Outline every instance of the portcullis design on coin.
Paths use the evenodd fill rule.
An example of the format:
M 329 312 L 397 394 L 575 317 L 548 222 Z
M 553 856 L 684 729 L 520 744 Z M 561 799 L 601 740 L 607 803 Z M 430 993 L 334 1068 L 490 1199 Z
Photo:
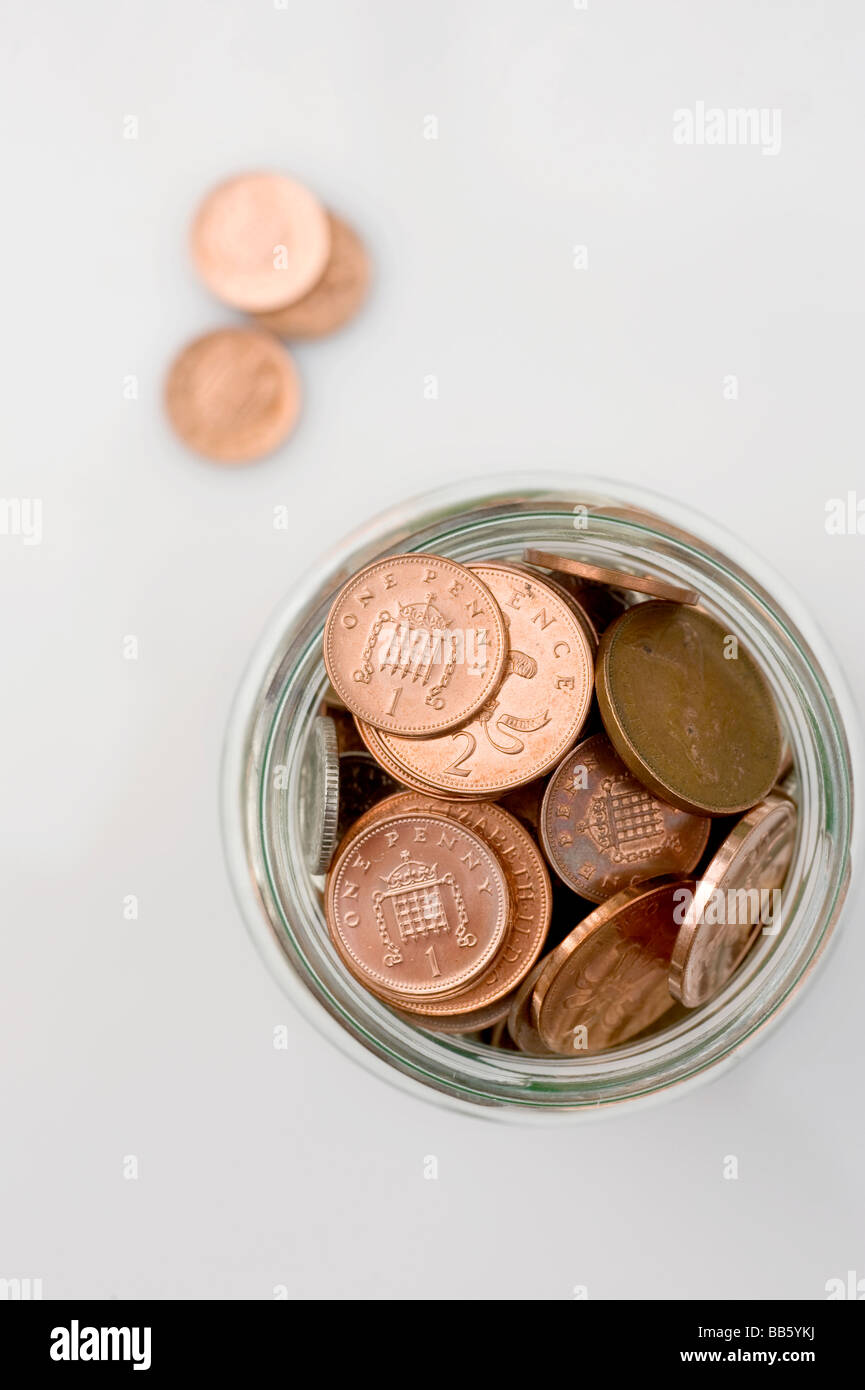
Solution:
M 668 873 L 688 874 L 696 867 L 708 841 L 710 819 L 693 815 L 657 798 L 630 773 L 603 733 L 584 740 L 560 763 L 546 787 L 540 822 L 542 842 L 550 864 L 571 889 L 597 904 L 640 880 Z
M 446 817 L 428 814 L 394 816 L 346 838 L 330 873 L 326 891 L 326 913 L 333 942 L 350 971 L 371 989 L 392 999 L 452 994 L 479 976 L 494 958 L 504 940 L 510 909 L 507 881 L 497 858 L 477 835 Z
M 324 626 L 324 657 L 331 683 L 348 708 L 367 724 L 400 736 L 429 737 L 463 723 L 482 707 L 500 682 L 508 651 L 505 623 L 494 597 L 482 580 L 458 563 L 431 554 L 398 555 L 373 563 L 354 576 L 337 595 Z

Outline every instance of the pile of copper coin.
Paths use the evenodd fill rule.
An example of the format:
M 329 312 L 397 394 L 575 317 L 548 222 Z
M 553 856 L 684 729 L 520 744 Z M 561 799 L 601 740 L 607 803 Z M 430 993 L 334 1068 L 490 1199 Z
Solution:
M 300 416 L 302 392 L 296 362 L 281 340 L 320 338 L 341 328 L 357 313 L 367 294 L 371 269 L 365 247 L 351 226 L 323 206 L 313 192 L 293 178 L 271 172 L 240 174 L 211 189 L 195 213 L 190 234 L 191 259 L 201 280 L 222 303 L 249 316 L 247 324 L 220 327 L 195 339 L 180 352 L 170 367 L 165 388 L 166 411 L 176 433 L 196 453 L 220 463 L 247 463 L 271 453 L 293 432 Z
M 649 1035 L 724 991 L 761 933 L 773 934 L 796 837 L 796 813 L 785 742 L 771 691 L 753 655 L 702 606 L 699 594 L 653 576 L 605 569 L 578 557 L 530 549 L 518 557 L 465 565 L 428 553 L 394 555 L 367 566 L 341 587 L 324 626 L 324 659 L 331 686 L 311 732 L 301 772 L 304 851 L 310 872 L 325 875 L 324 900 L 330 938 L 345 970 L 376 997 L 422 1029 L 458 1034 L 537 1057 L 593 1055 Z

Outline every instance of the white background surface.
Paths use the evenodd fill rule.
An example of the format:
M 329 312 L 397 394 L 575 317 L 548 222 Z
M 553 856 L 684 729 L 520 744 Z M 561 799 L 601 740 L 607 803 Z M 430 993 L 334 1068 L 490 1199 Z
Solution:
M 413 1100 L 354 1067 L 295 1016 L 253 951 L 229 891 L 217 821 L 218 765 L 230 699 L 268 613 L 320 552 L 382 506 L 441 482 L 507 468 L 566 467 L 639 481 L 691 503 L 744 537 L 804 595 L 860 696 L 865 688 L 861 617 L 865 537 L 825 535 L 825 500 L 863 485 L 861 421 L 863 20 L 859 3 L 592 0 L 584 13 L 565 0 L 378 1 L 156 0 L 6 7 L 3 48 L 2 495 L 43 499 L 43 544 L 0 535 L 4 603 L 2 856 L 0 1277 L 42 1277 L 45 1295 L 269 1298 L 277 1284 L 300 1296 L 568 1298 L 583 1283 L 592 1297 L 823 1296 L 826 1279 L 865 1269 L 862 1215 L 862 890 L 854 891 L 837 947 L 789 1020 L 733 1072 L 674 1103 L 573 1128 L 511 1129 Z M 189 216 L 202 191 L 226 173 L 259 166 L 292 171 L 358 225 L 376 257 L 376 286 L 367 312 L 340 337 L 298 350 L 307 403 L 298 435 L 273 461 L 223 472 L 188 455 L 166 429 L 159 394 L 168 360 L 188 337 L 233 319 L 194 280 L 184 249 Z M 782 151 L 674 145 L 672 111 L 696 104 L 781 108 Z M 291 531 L 273 530 L 273 508 L 292 507 Z M 273 1051 L 274 1025 L 289 1027 L 290 1050 Z M 124 894 L 139 896 L 139 920 L 123 920 Z M 723 1158 L 738 1155 L 740 1180 L 723 1181 Z M 138 636 L 140 660 L 123 660 L 125 635 Z M 423 1180 L 424 1156 L 438 1156 L 439 1181 Z M 588 270 L 572 269 L 574 245 L 588 246 Z M 139 1180 L 123 1180 L 124 1156 L 138 1156 Z M 739 400 L 723 399 L 725 375 L 739 377 Z M 424 400 L 423 378 L 439 377 L 439 400 Z M 423 139 L 425 116 L 439 118 L 439 140 Z M 126 375 L 138 376 L 139 399 L 123 399 Z M 139 118 L 138 140 L 122 138 L 127 115 Z

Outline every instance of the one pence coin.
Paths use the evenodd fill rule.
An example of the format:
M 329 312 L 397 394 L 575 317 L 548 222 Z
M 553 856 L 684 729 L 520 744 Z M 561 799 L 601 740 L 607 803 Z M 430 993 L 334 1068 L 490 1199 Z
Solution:
M 330 214 L 331 248 L 330 257 L 321 279 L 301 298 L 283 308 L 255 316 L 261 325 L 286 338 L 317 338 L 338 330 L 357 313 L 366 298 L 370 279 L 370 263 L 365 247 L 353 229 L 340 219 Z
M 527 549 L 523 555 L 528 563 L 553 570 L 581 580 L 648 595 L 656 599 L 694 605 L 699 602 L 699 595 L 694 591 L 652 576 L 640 575 L 599 566 L 586 562 L 535 549 Z
M 714 816 L 740 814 L 762 800 L 775 784 L 783 756 L 782 732 L 772 695 L 757 665 L 735 636 L 704 612 L 673 603 L 649 602 L 633 606 L 604 633 L 596 662 L 596 685 L 599 707 L 607 734 L 624 763 L 656 796 L 694 814 Z
M 546 966 L 536 981 L 532 1001 L 533 1019 L 543 1044 L 559 1055 L 594 1054 L 626 1042 L 658 1021 L 675 1004 L 668 987 L 670 961 L 679 928 L 676 918 L 682 906 L 682 891 L 694 893 L 694 880 L 663 877 L 626 889 L 589 914 L 546 959 Z
M 273 173 L 253 173 L 236 176 L 214 188 L 204 199 L 194 217 L 190 238 L 192 259 L 203 282 L 220 300 L 241 311 L 256 313 L 277 309 L 303 297 L 324 274 L 331 252 L 331 226 L 325 209 L 306 187 L 292 179 Z
M 554 767 L 577 739 L 588 714 L 592 692 L 592 651 L 589 639 L 569 604 L 555 588 L 504 563 L 471 566 L 472 573 L 490 589 L 507 623 L 509 652 L 502 682 L 470 722 L 435 739 L 407 739 L 381 730 L 380 741 L 388 756 L 387 769 L 435 791 L 477 798 L 496 796 L 539 777 Z
M 479 836 L 494 853 L 505 872 L 512 906 L 502 947 L 484 974 L 446 1001 L 424 998 L 413 1002 L 403 1001 L 401 1008 L 431 1017 L 484 1016 L 484 1022 L 465 1025 L 465 1031 L 485 1027 L 497 1021 L 497 1017 L 486 1017 L 487 1010 L 513 991 L 539 956 L 549 928 L 552 906 L 550 878 L 542 856 L 530 833 L 509 813 L 491 802 L 449 802 L 411 791 L 396 794 L 369 811 L 357 828 L 363 829 L 379 820 L 402 814 L 427 813 L 443 814 Z
M 273 452 L 291 433 L 297 423 L 302 399 L 299 378 L 292 358 L 275 337 L 258 329 L 230 328 L 207 333 L 184 348 L 170 367 L 165 388 L 165 406 L 170 421 L 179 438 L 198 454 L 220 463 L 246 463 Z
M 455 562 L 428 553 L 392 556 L 363 568 L 339 592 L 329 612 L 324 631 L 324 658 L 331 683 L 348 708 L 361 720 L 391 734 L 427 738 L 465 722 L 488 700 L 502 679 L 508 652 L 505 622 L 491 591 L 477 575 Z
M 544 798 L 540 823 L 542 842 L 550 864 L 570 889 L 597 904 L 641 880 L 668 873 L 689 874 L 697 865 L 709 839 L 710 819 L 693 815 L 657 798 L 630 773 L 603 733 L 583 740 L 566 757 L 550 778 Z
M 671 959 L 670 990 L 688 1009 L 700 1006 L 715 996 L 735 973 L 762 927 L 772 922 L 778 913 L 777 897 L 783 885 L 795 845 L 797 818 L 795 804 L 784 795 L 772 794 L 741 819 L 713 857 L 700 880 L 678 935 Z
M 481 975 L 491 963 L 505 939 L 510 908 L 507 880 L 497 858 L 479 836 L 444 816 L 411 813 L 380 821 L 345 840 L 328 876 L 325 898 L 326 914 L 333 943 L 348 969 L 375 992 L 385 991 L 390 999 L 452 994 Z

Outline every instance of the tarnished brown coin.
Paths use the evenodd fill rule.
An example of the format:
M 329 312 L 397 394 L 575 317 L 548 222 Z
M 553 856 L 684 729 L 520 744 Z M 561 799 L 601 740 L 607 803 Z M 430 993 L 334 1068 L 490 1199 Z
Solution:
M 365 815 L 356 828 L 362 830 L 380 820 L 411 813 L 441 813 L 479 836 L 494 853 L 507 878 L 511 907 L 506 934 L 499 951 L 484 974 L 444 1001 L 426 998 L 401 1004 L 408 1011 L 429 1016 L 475 1015 L 510 994 L 538 957 L 548 932 L 552 903 L 551 885 L 544 860 L 530 833 L 511 815 L 493 802 L 446 802 L 411 790 L 390 797 Z M 496 1019 L 491 1019 L 465 1028 L 484 1027 Z
M 780 906 L 777 901 L 794 851 L 797 818 L 795 804 L 785 796 L 774 794 L 748 812 L 737 824 L 708 865 L 688 903 L 672 956 L 670 972 L 670 992 L 690 1009 L 702 1005 L 719 992 L 736 971 L 762 927 L 770 928 Z
M 596 688 L 599 707 L 607 734 L 624 763 L 656 796 L 694 814 L 716 816 L 742 813 L 764 798 L 775 784 L 782 757 L 782 732 L 771 692 L 756 663 L 735 636 L 704 612 L 669 602 L 650 602 L 634 605 L 604 633 L 596 663 Z
M 390 734 L 428 738 L 465 722 L 488 701 L 500 683 L 509 651 L 504 620 L 494 597 L 482 579 L 457 563 L 431 554 L 395 555 L 367 566 L 342 587 L 331 608 L 324 631 L 324 657 L 330 680 L 340 697 L 359 719 Z
M 502 681 L 470 722 L 435 739 L 409 739 L 381 731 L 379 742 L 388 755 L 386 767 L 407 782 L 435 791 L 478 798 L 498 795 L 541 776 L 558 762 L 576 740 L 588 714 L 592 691 L 592 654 L 589 640 L 567 601 L 552 587 L 504 563 L 471 566 L 472 573 L 490 589 L 508 625 L 509 654 Z
M 549 956 L 545 956 L 537 963 L 521 983 L 513 997 L 507 1020 L 507 1030 L 518 1050 L 528 1055 L 549 1058 L 560 1055 L 546 1046 L 539 1034 L 532 1018 L 532 1001 L 535 984 L 546 966 Z
M 699 595 L 694 591 L 651 576 L 638 575 L 599 566 L 586 562 L 536 549 L 527 549 L 523 555 L 528 563 L 570 575 L 582 580 L 649 595 L 656 599 L 694 605 L 699 602 Z
M 258 329 L 232 328 L 213 331 L 187 345 L 173 362 L 165 385 L 165 405 L 170 422 L 181 439 L 197 453 L 221 463 L 245 463 L 270 454 L 289 436 L 297 423 L 301 401 L 301 386 L 293 360 L 275 336 Z
M 331 241 L 330 256 L 323 274 L 316 284 L 304 295 L 287 306 L 256 316 L 261 325 L 286 338 L 318 338 L 339 329 L 357 313 L 367 295 L 370 277 L 369 259 L 363 243 L 351 227 L 333 214 L 329 214 Z
M 385 798 L 392 795 L 399 790 L 398 785 L 367 751 L 350 749 L 340 754 L 339 762 L 340 786 L 338 828 L 339 841 L 362 817 Z
M 480 837 L 452 819 L 436 814 L 410 814 L 379 821 L 344 840 L 328 876 L 325 898 L 326 914 L 332 941 L 350 972 L 376 992 L 386 991 L 388 998 L 405 1000 L 452 994 L 480 976 L 492 962 L 505 939 L 510 911 L 508 885 L 500 862 Z
M 695 881 L 666 876 L 624 890 L 590 913 L 550 955 L 534 986 L 532 998 L 533 1020 L 543 1043 L 558 1055 L 590 1055 L 623 1043 L 657 1022 L 674 1004 L 668 985 L 670 959 L 678 932 L 675 891 L 684 887 L 693 892 Z
M 253 314 L 283 307 L 305 295 L 324 274 L 331 251 L 331 229 L 327 213 L 312 193 L 297 181 L 274 173 L 252 173 L 236 176 L 217 186 L 206 196 L 195 214 L 190 237 L 193 262 L 203 281 L 216 296 L 233 307 Z
M 603 733 L 581 741 L 565 758 L 550 778 L 545 794 L 540 823 L 541 838 L 550 865 L 570 888 L 596 904 L 644 879 L 671 873 L 688 874 L 695 868 L 707 844 L 710 820 L 681 810 L 656 797 L 631 774 Z

